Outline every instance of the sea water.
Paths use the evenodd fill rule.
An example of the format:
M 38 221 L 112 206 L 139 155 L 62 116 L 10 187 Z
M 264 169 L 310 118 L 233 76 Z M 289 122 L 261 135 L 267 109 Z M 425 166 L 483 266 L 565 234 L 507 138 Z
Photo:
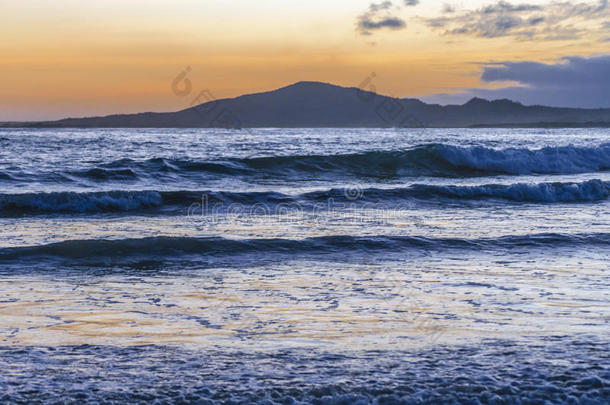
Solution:
M 6 129 L 0 133 L 0 402 L 160 402 L 316 404 L 381 403 L 595 403 L 610 402 L 610 129 L 207 129 Z

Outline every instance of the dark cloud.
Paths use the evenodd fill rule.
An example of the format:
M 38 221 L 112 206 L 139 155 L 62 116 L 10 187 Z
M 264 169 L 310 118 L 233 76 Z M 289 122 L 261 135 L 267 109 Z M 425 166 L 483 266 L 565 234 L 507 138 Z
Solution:
M 560 62 L 555 64 L 547 64 L 535 62 L 505 62 L 485 67 L 481 79 L 485 82 L 512 81 L 527 85 L 548 87 L 553 86 L 563 87 L 568 84 L 580 86 L 598 86 L 603 82 L 607 82 L 610 77 L 610 55 L 589 58 L 577 57 L 563 57 Z
M 402 19 L 394 17 L 388 17 L 376 21 L 368 20 L 361 20 L 360 27 L 367 31 L 380 29 L 383 28 L 400 29 L 405 27 L 406 25 Z
M 555 40 L 578 39 L 595 32 L 596 28 L 590 23 L 596 21 L 605 24 L 610 17 L 610 9 L 608 5 L 608 0 L 599 0 L 592 2 L 553 1 L 545 5 L 541 5 L 525 3 L 515 4 L 501 0 L 478 9 L 455 13 L 445 11 L 445 15 L 424 20 L 428 26 L 434 29 L 442 30 L 445 35 L 467 35 L 485 38 L 512 37 L 521 40 Z M 607 26 L 603 29 L 610 30 Z M 576 22 L 581 25 L 575 26 Z
M 482 81 L 488 83 L 517 83 L 510 86 L 497 89 L 470 89 L 454 94 L 440 94 L 427 97 L 424 100 L 446 104 L 463 102 L 473 97 L 480 97 L 490 99 L 506 98 L 529 105 L 536 104 L 567 107 L 610 108 L 610 54 L 586 58 L 580 57 L 569 57 L 563 58 L 554 64 L 548 64 L 536 62 L 505 62 L 485 65 L 481 77 Z
M 404 0 L 404 5 L 407 6 L 416 6 L 421 2 L 418 0 Z
M 365 35 L 371 35 L 373 31 L 383 29 L 385 28 L 393 30 L 399 30 L 407 27 L 403 19 L 391 15 L 390 11 L 393 7 L 393 3 L 390 1 L 382 1 L 384 2 L 370 4 L 369 9 L 363 14 L 358 17 L 357 24 L 357 29 L 360 34 Z

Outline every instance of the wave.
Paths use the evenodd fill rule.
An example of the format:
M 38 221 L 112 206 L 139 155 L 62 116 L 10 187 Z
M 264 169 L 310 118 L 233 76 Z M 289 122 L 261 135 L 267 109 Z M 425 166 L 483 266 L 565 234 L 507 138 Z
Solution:
M 444 145 L 436 145 L 432 146 L 437 156 L 445 163 L 458 170 L 462 169 L 480 171 L 487 173 L 495 173 L 516 175 L 531 174 L 571 174 L 589 172 L 594 172 L 610 170 L 610 144 L 606 144 L 596 147 L 576 147 L 572 146 L 556 147 L 548 147 L 534 150 L 513 148 L 498 150 L 478 146 L 466 148 Z
M 0 170 L 0 180 L 10 181 L 14 181 L 16 179 L 8 173 L 5 172 Z
M 563 147 L 549 147 L 537 150 L 521 149 L 512 149 L 498 150 L 482 147 L 462 147 L 439 144 L 432 144 L 415 147 L 405 151 L 374 151 L 354 154 L 332 155 L 285 156 L 242 159 L 233 159 L 223 162 L 216 162 L 222 167 L 223 171 L 241 173 L 274 172 L 288 174 L 296 172 L 339 172 L 369 177 L 401 175 L 455 177 L 495 174 L 510 174 L 514 175 L 533 174 L 569 174 L 610 170 L 610 144 L 586 148 L 569 146 Z M 173 166 L 188 170 L 211 170 L 210 165 L 191 162 L 173 161 Z M 220 169 L 214 165 L 213 170 Z
M 89 262 L 99 260 L 108 261 L 136 259 L 177 259 L 194 255 L 209 258 L 254 254 L 260 257 L 268 258 L 274 255 L 302 255 L 371 253 L 380 252 L 398 253 L 409 249 L 438 250 L 456 249 L 460 251 L 469 250 L 489 250 L 525 248 L 551 248 L 571 246 L 610 246 L 610 233 L 573 235 L 567 234 L 542 234 L 507 236 L 496 238 L 468 239 L 450 238 L 432 238 L 405 236 L 391 236 L 361 237 L 340 235 L 310 238 L 301 240 L 285 239 L 261 239 L 235 240 L 218 237 L 204 238 L 174 237 L 154 237 L 139 239 L 109 240 L 73 240 L 45 245 L 0 249 L 0 263 L 30 258 L 55 258 Z
M 353 194 L 359 200 L 377 202 L 410 199 L 473 200 L 496 199 L 518 202 L 550 203 L 567 202 L 590 202 L 604 200 L 610 198 L 610 182 L 604 182 L 600 180 L 590 180 L 580 183 L 562 182 L 532 184 L 528 183 L 520 183 L 507 185 L 495 184 L 472 186 L 463 186 L 447 185 L 449 186 L 417 184 L 404 188 L 380 189 L 372 188 L 359 190 L 349 189 L 334 189 L 327 191 L 316 192 L 305 194 L 308 198 L 320 200 L 331 198 L 338 200 L 354 200 Z
M 414 190 L 424 193 L 431 193 L 454 198 L 469 199 L 492 198 L 521 202 L 543 202 L 547 203 L 558 202 L 590 202 L 608 199 L 610 195 L 610 182 L 604 182 L 600 180 L 591 180 L 580 183 L 564 183 L 558 182 L 533 184 L 521 183 L 510 185 L 457 186 L 432 186 L 426 185 L 414 186 Z
M 231 158 L 216 160 L 200 160 L 156 158 L 141 160 L 124 159 L 77 171 L 71 171 L 68 175 L 95 181 L 130 181 L 140 178 L 210 176 L 239 176 L 251 178 L 263 178 L 300 179 L 341 176 L 345 177 L 384 178 L 418 176 L 447 177 L 470 177 L 502 174 L 511 175 L 536 174 L 572 174 L 610 170 L 610 143 L 595 147 L 548 147 L 534 150 L 513 148 L 500 150 L 478 146 L 463 147 L 440 144 L 427 144 L 400 151 L 373 151 L 358 153 L 334 155 L 307 155 L 242 158 Z
M 136 179 L 140 177 L 138 173 L 132 169 L 126 168 L 119 168 L 115 169 L 105 168 L 94 168 L 81 172 L 74 172 L 68 174 L 75 175 L 78 177 L 85 177 L 90 179 L 103 180 L 132 180 Z
M 318 203 L 333 201 L 340 203 L 361 204 L 365 203 L 386 204 L 394 204 L 413 199 L 446 201 L 451 200 L 503 200 L 517 202 L 548 203 L 569 203 L 604 201 L 610 197 L 610 183 L 599 180 L 590 180 L 582 183 L 545 183 L 533 184 L 521 183 L 509 185 L 494 184 L 475 186 L 447 186 L 416 184 L 409 187 L 385 189 L 371 188 L 361 189 L 339 188 L 296 195 L 289 195 L 271 191 L 267 192 L 189 191 L 119 191 L 78 193 L 72 192 L 11 194 L 0 194 L 0 215 L 14 215 L 44 213 L 92 213 L 148 211 L 155 209 L 186 213 L 187 208 L 193 204 L 208 204 L 208 208 L 217 212 L 236 204 L 247 206 L 263 205 L 271 210 L 281 204 L 287 204 L 307 209 Z
M 153 191 L 136 192 L 116 191 L 104 192 L 83 193 L 69 192 L 11 194 L 0 194 L 0 212 L 6 214 L 36 213 L 41 212 L 73 213 L 126 211 L 161 206 L 163 202 L 160 193 Z
M 39 193 L 9 194 L 0 194 L 0 216 L 5 215 L 12 216 L 26 214 L 59 213 L 106 213 L 143 211 L 149 213 L 156 209 L 187 213 L 186 209 L 192 204 L 201 204 L 204 200 L 213 208 L 217 205 L 227 207 L 232 204 L 254 205 L 259 204 L 267 204 L 271 206 L 283 203 L 295 203 L 299 201 L 297 197 L 287 195 L 275 192 L 255 192 L 189 191 L 109 191 L 107 192 L 61 192 Z

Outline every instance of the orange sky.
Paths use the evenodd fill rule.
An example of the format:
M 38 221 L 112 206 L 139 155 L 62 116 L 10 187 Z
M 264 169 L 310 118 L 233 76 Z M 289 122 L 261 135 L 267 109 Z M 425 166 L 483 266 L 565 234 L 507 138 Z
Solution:
M 567 55 L 589 55 L 607 52 L 610 44 L 586 35 L 577 39 L 524 41 L 510 37 L 488 38 L 444 34 L 427 26 L 424 19 L 440 15 L 442 3 L 405 7 L 400 0 L 388 11 L 406 21 L 406 28 L 399 30 L 380 30 L 365 36 L 356 30 L 356 20 L 369 8 L 370 1 L 351 0 L 294 2 L 275 0 L 234 0 L 230 2 L 217 0 L 89 0 L 0 0 L 0 53 L 0 121 L 41 119 L 147 111 L 172 111 L 186 107 L 191 99 L 173 94 L 170 83 L 187 66 L 193 68 L 188 76 L 195 92 L 208 88 L 218 98 L 272 89 L 301 80 L 318 80 L 346 86 L 357 86 L 372 72 L 376 73 L 375 84 L 379 92 L 396 96 L 419 96 L 481 85 L 479 78 L 481 66 L 474 63 L 504 60 L 534 60 L 550 62 Z M 461 10 L 475 9 L 495 2 L 474 0 L 459 2 Z

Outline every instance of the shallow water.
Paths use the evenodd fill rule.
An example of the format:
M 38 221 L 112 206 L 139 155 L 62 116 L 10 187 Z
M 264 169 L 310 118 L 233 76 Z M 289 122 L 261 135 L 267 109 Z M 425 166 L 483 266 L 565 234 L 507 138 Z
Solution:
M 610 285 L 607 273 L 610 254 L 610 130 L 319 130 L 0 130 L 0 364 L 1 401 L 49 402 L 182 400 L 187 401 L 293 403 L 418 403 L 435 401 L 473 403 L 602 402 L 610 399 Z

